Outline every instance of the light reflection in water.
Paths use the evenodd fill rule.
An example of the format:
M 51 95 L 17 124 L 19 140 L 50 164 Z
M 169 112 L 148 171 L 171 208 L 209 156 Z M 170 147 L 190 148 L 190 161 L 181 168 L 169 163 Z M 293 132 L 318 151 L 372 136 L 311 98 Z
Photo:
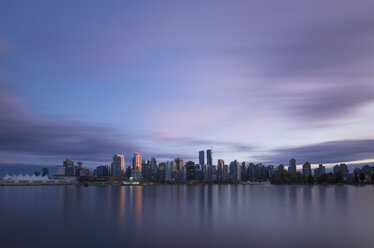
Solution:
M 300 247 L 300 243 L 305 247 L 354 247 L 359 242 L 361 247 L 370 247 L 374 220 L 372 213 L 374 206 L 374 187 L 338 186 L 304 186 L 296 185 L 284 186 L 262 185 L 157 185 L 151 186 L 121 187 L 117 186 L 97 187 L 0 187 L 0 238 L 3 244 L 14 244 L 6 247 L 51 247 L 95 247 L 166 247 L 170 246 L 185 247 Z M 42 240 L 37 238 L 40 234 L 44 234 Z

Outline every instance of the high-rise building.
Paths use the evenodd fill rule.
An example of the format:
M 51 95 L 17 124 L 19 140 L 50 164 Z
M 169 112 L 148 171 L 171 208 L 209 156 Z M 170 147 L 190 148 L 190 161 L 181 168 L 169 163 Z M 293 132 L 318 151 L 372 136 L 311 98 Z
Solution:
M 203 149 L 202 151 L 199 151 L 199 163 L 200 165 L 204 165 L 205 163 L 205 157 Z
M 232 179 L 235 181 L 240 181 L 241 179 L 241 168 L 240 163 L 236 160 L 235 160 L 230 163 L 230 174 L 232 175 Z
M 293 157 L 291 160 L 290 158 L 288 170 L 289 173 L 293 173 L 296 172 L 296 161 Z
M 142 171 L 142 157 L 140 153 L 134 153 L 133 160 L 132 159 L 132 164 L 133 170 L 136 170 L 140 172 Z
M 211 181 L 212 180 L 212 176 L 213 166 L 211 165 L 207 165 L 204 172 L 205 178 L 205 180 Z
M 166 171 L 166 164 L 167 163 L 163 162 L 159 164 L 158 173 L 159 171 L 158 180 L 162 182 L 165 181 Z
M 177 158 L 174 160 L 176 162 L 177 170 L 181 171 L 183 168 L 183 159 Z
M 101 177 L 108 177 L 109 175 L 109 171 L 107 166 L 98 166 L 96 169 L 96 176 L 100 178 Z
M 324 174 L 325 174 L 325 166 L 322 165 L 324 164 L 319 164 L 319 167 L 314 169 L 314 174 L 315 178 L 318 178 Z
M 117 154 L 113 156 L 113 160 L 111 166 L 111 173 L 113 177 L 122 177 L 124 176 L 125 160 L 124 156 L 120 154 Z
M 333 168 L 333 172 L 336 173 L 340 173 L 341 171 L 340 170 L 340 166 L 339 165 L 335 165 Z
M 188 161 L 186 164 L 186 180 L 195 180 L 195 163 L 192 161 Z
M 218 174 L 217 176 L 217 180 L 222 181 L 220 180 L 225 180 L 224 173 L 224 160 L 220 159 L 219 158 L 217 165 L 217 170 Z
M 148 179 L 149 177 L 149 170 L 150 162 L 152 161 L 148 160 L 143 160 L 142 163 L 142 168 L 141 172 L 143 177 L 144 178 Z
M 212 154 L 212 150 L 210 149 L 208 149 L 207 152 L 207 165 L 210 166 L 208 165 L 212 166 L 213 164 Z
M 307 176 L 312 175 L 311 166 L 312 165 L 308 162 L 307 162 L 305 163 L 304 164 L 302 170 L 303 175 Z
M 242 162 L 241 169 L 241 180 L 246 181 L 247 179 L 247 173 L 246 162 Z
M 171 181 L 171 173 L 173 169 L 172 169 L 174 161 L 168 161 L 166 162 L 165 171 L 165 181 Z
M 247 176 L 248 180 L 253 181 L 255 180 L 255 174 L 254 176 L 255 168 L 255 164 L 251 162 L 252 163 L 249 163 L 247 170 Z
M 158 178 L 157 163 L 155 158 L 152 158 L 150 164 L 149 179 L 152 181 L 156 181 Z
M 343 163 L 344 164 L 340 164 L 340 172 L 342 173 L 343 177 L 345 177 L 349 174 L 349 170 L 347 165 Z
M 274 169 L 274 165 L 268 165 L 268 178 L 271 179 L 274 174 L 275 170 Z

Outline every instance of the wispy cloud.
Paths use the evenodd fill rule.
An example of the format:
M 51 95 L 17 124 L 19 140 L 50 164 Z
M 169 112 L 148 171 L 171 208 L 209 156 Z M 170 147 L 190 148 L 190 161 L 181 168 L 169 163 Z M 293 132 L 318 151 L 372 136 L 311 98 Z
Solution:
M 31 114 L 24 105 L 21 100 L 14 100 L 18 98 L 1 88 L 0 97 L 0 148 L 3 152 L 20 153 L 25 153 L 37 155 L 51 156 L 62 159 L 68 157 L 76 159 L 92 161 L 106 161 L 110 160 L 113 153 L 130 153 L 141 148 L 136 145 L 126 141 L 126 136 L 119 134 L 113 129 L 65 120 L 53 120 L 50 118 Z
M 262 156 L 258 158 L 271 163 L 279 163 L 288 164 L 289 159 L 293 157 L 296 158 L 299 163 L 303 163 L 307 161 L 314 163 L 333 163 L 366 160 L 374 159 L 374 139 L 360 139 L 356 140 L 346 140 L 332 141 L 296 147 L 287 148 L 283 148 L 272 150 L 268 156 Z

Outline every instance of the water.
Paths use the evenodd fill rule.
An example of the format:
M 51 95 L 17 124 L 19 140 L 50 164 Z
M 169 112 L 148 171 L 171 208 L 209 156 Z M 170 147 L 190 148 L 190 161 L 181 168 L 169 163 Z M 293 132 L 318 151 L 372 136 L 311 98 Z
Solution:
M 158 185 L 129 187 L 111 186 L 52 186 L 0 187 L 0 247 L 6 248 L 19 247 L 373 247 L 374 199 L 374 186 L 290 186 L 256 185 Z

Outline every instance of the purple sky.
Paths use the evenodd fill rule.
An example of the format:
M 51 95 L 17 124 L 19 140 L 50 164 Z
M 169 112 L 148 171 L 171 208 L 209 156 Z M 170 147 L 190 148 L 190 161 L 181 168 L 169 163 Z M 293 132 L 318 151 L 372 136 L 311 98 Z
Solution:
M 0 6 L 0 164 L 29 164 L 56 165 L 66 158 L 85 161 L 88 166 L 109 163 L 113 154 L 121 153 L 130 158 L 134 152 L 141 152 L 144 158 L 156 157 L 160 161 L 177 157 L 197 160 L 198 151 L 213 147 L 215 164 L 220 157 L 228 162 L 234 159 L 268 163 L 288 163 L 289 158 L 294 157 L 300 162 L 329 163 L 360 161 L 374 161 L 374 2 L 370 0 L 314 0 L 197 1 L 49 1 L 1 1 Z

